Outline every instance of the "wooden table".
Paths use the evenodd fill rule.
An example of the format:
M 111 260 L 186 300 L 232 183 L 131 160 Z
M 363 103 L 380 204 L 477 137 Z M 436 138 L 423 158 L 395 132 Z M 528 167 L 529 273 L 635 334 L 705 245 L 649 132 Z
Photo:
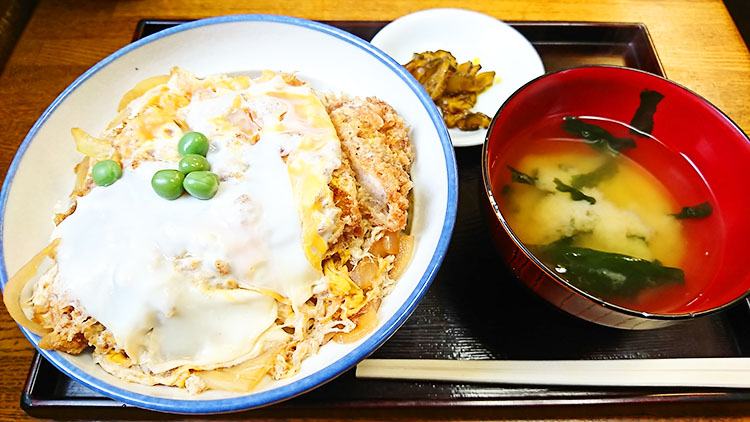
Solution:
M 296 2 L 228 0 L 214 2 L 197 0 L 63 1 L 41 0 L 16 46 L 0 78 L 0 125 L 3 135 L 0 139 L 0 171 L 5 174 L 17 148 L 30 128 L 44 110 L 64 88 L 89 67 L 130 42 L 136 24 L 141 18 L 190 19 L 227 14 L 250 13 L 282 14 L 320 20 L 389 20 L 419 9 L 456 6 L 458 2 L 435 0 L 394 1 L 314 0 Z M 468 0 L 461 3 L 461 7 L 477 10 L 505 20 L 639 22 L 647 25 L 668 77 L 702 95 L 722 110 L 746 132 L 750 131 L 750 55 L 721 0 L 492 0 Z M 351 412 L 287 411 L 280 413 L 272 407 L 244 416 L 283 419 L 512 419 L 587 420 L 601 418 L 616 420 L 639 418 L 649 420 L 673 419 L 690 420 L 738 420 L 750 415 L 750 403 L 717 404 L 694 403 L 689 405 L 635 405 L 528 408 L 442 409 L 376 409 Z M 0 313 L 0 421 L 31 419 L 19 408 L 19 397 L 34 350 L 5 312 Z

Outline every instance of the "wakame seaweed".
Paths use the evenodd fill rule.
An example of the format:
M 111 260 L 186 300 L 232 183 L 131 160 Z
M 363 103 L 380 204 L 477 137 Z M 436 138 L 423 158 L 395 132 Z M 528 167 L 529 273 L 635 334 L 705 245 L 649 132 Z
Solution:
M 665 96 L 657 91 L 645 89 L 640 93 L 640 104 L 631 120 L 630 125 L 637 130 L 630 129 L 630 133 L 640 136 L 645 136 L 644 133 L 649 134 L 653 131 L 654 123 L 654 116 L 658 104 Z
M 536 177 L 531 176 L 519 171 L 508 165 L 507 167 L 511 173 L 511 178 L 512 182 L 522 183 L 534 186 L 536 182 Z
M 571 179 L 571 187 L 578 189 L 585 187 L 592 187 L 596 186 L 601 182 L 610 178 L 617 173 L 617 165 L 613 159 L 608 159 L 605 163 L 588 173 L 574 175 Z
M 708 201 L 699 204 L 692 207 L 688 206 L 683 207 L 680 213 L 672 214 L 675 218 L 679 219 L 702 218 L 709 216 L 712 212 L 713 208 Z
M 587 248 L 572 246 L 572 238 L 564 238 L 546 245 L 529 247 L 533 253 L 573 285 L 593 295 L 606 299 L 616 297 L 624 297 L 633 298 L 646 288 L 676 284 L 684 284 L 684 272 L 678 268 L 663 266 L 658 260 L 650 261 L 621 254 L 604 252 Z
M 596 125 L 584 122 L 577 118 L 572 116 L 564 116 L 562 127 L 566 132 L 582 138 L 594 149 L 601 152 L 608 152 L 618 154 L 626 149 L 636 147 L 636 143 L 634 139 L 630 138 L 619 138 L 614 136 L 608 131 Z
M 584 200 L 592 204 L 596 204 L 596 199 L 592 197 L 585 194 L 578 189 L 575 188 L 564 183 L 557 178 L 554 178 L 554 182 L 558 191 L 570 193 L 571 198 L 576 201 L 580 200 Z

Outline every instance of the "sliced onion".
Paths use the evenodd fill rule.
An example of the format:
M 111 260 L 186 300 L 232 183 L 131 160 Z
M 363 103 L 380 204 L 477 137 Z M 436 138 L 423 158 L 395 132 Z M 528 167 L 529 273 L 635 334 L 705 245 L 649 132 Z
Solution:
M 194 373 L 203 380 L 207 388 L 211 389 L 238 392 L 250 392 L 259 383 L 272 367 L 274 359 L 278 352 L 278 349 L 271 349 L 254 358 L 248 360 L 232 367 L 200 371 Z
M 57 247 L 61 238 L 57 238 L 35 255 L 14 274 L 7 282 L 3 294 L 3 300 L 6 307 L 12 318 L 20 325 L 37 335 L 43 336 L 51 331 L 29 319 L 23 311 L 20 301 L 22 292 L 27 283 L 37 276 L 39 268 L 46 258 L 53 258 Z
M 371 288 L 379 269 L 377 264 L 369 257 L 365 257 L 357 263 L 356 267 L 349 273 L 352 279 L 360 288 L 365 289 Z
M 376 242 L 372 245 L 369 252 L 378 257 L 383 257 L 389 255 L 396 255 L 399 251 L 400 244 L 399 239 L 400 235 L 396 232 L 385 232 L 383 236 Z
M 348 333 L 340 332 L 335 334 L 332 339 L 337 343 L 341 343 L 345 344 L 357 341 L 373 330 L 378 325 L 378 318 L 377 314 L 380 304 L 380 300 L 376 300 L 368 304 L 364 313 L 360 315 L 356 322 L 357 326 Z
M 75 141 L 76 149 L 83 154 L 96 160 L 102 160 L 111 158 L 115 152 L 115 150 L 109 140 L 93 137 L 80 128 L 75 127 L 71 129 L 71 133 Z
M 159 85 L 165 84 L 169 81 L 170 75 L 158 75 L 143 80 L 139 82 L 130 90 L 123 95 L 118 106 L 118 111 L 122 110 L 133 100 L 141 96 L 149 90 Z
M 399 251 L 395 258 L 393 267 L 389 273 L 392 279 L 396 280 L 401 276 L 408 266 L 410 262 L 414 247 L 414 237 L 409 235 L 399 235 Z
M 75 167 L 76 178 L 74 187 L 73 192 L 82 194 L 85 190 L 85 182 L 87 177 L 90 164 L 90 158 L 86 155 Z

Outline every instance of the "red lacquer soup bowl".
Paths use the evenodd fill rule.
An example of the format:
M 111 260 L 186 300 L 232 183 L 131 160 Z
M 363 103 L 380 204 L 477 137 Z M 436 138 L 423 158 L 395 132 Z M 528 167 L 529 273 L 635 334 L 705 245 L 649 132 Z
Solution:
M 748 261 L 750 238 L 750 185 L 747 172 L 750 165 L 750 140 L 737 125 L 709 102 L 674 82 L 642 71 L 612 66 L 587 66 L 550 73 L 527 83 L 505 102 L 492 121 L 483 150 L 482 167 L 491 231 L 502 257 L 517 277 L 535 293 L 568 313 L 602 325 L 631 329 L 649 329 L 714 313 L 743 300 L 750 293 L 750 267 Z

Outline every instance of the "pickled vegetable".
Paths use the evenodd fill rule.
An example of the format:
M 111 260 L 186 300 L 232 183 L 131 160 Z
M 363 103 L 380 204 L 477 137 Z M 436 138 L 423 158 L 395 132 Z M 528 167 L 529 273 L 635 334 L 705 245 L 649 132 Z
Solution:
M 409 63 L 404 66 L 425 89 L 435 103 L 441 110 L 447 127 L 468 131 L 489 127 L 491 119 L 483 113 L 470 111 L 476 104 L 478 95 L 494 84 L 495 72 L 485 72 L 479 73 L 481 66 L 470 61 L 458 64 L 456 59 L 450 52 L 443 50 L 431 52 L 415 53 Z

